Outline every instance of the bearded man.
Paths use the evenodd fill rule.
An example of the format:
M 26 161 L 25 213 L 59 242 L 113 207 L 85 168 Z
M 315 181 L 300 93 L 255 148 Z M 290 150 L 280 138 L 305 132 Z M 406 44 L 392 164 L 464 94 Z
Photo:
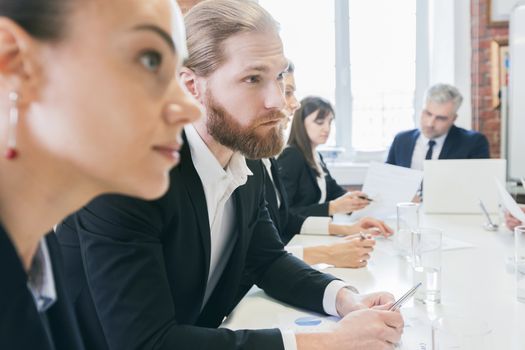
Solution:
M 83 336 L 93 342 L 93 349 L 131 350 L 136 349 L 331 349 L 347 348 L 388 349 L 399 340 L 403 325 L 400 313 L 385 310 L 393 299 L 389 293 L 357 294 L 342 281 L 317 271 L 284 251 L 282 242 L 266 208 L 263 165 L 259 162 L 249 169 L 246 158 L 256 159 L 273 156 L 283 148 L 284 106 L 283 79 L 287 66 L 276 24 L 272 17 L 255 2 L 243 0 L 217 0 L 200 2 L 186 16 L 189 57 L 180 74 L 188 90 L 204 107 L 204 118 L 185 129 L 184 144 L 180 151 L 181 164 L 170 173 L 171 185 L 166 195 L 156 201 L 145 201 L 124 196 L 112 195 L 100 197 L 59 225 L 57 231 L 69 270 L 71 295 L 77 306 L 77 316 L 83 326 Z M 333 332 L 298 334 L 288 330 L 272 329 L 235 331 L 217 328 L 236 305 L 236 293 L 243 278 L 248 278 L 272 296 L 290 304 L 318 312 L 344 317 Z

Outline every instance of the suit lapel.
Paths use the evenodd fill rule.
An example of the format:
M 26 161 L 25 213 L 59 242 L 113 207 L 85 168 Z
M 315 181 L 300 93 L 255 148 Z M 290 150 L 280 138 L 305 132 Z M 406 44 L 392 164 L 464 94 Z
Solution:
M 234 306 L 232 304 L 239 286 L 246 258 L 247 246 L 249 239 L 247 236 L 248 218 L 243 209 L 247 206 L 253 205 L 253 199 L 246 195 L 245 185 L 235 190 L 232 195 L 234 199 L 235 213 L 236 220 L 235 225 L 234 247 L 230 256 L 227 264 L 216 286 L 200 316 L 197 325 L 207 327 L 218 327 L 222 321 L 223 316 L 231 311 Z
M 276 190 L 279 191 L 279 195 L 281 198 L 281 205 L 285 204 L 282 199 L 282 193 L 279 180 L 275 170 L 277 165 L 274 159 L 270 158 L 272 178 L 270 176 L 266 176 L 265 181 L 267 206 L 268 209 L 276 226 L 277 226 L 280 231 L 281 227 L 281 221 L 277 195 Z M 266 171 L 266 167 L 264 167 L 264 171 Z
M 284 232 L 280 230 L 285 230 L 285 227 L 281 227 L 287 219 L 288 221 L 287 214 L 289 210 L 288 205 L 288 200 L 286 191 L 281 181 L 281 177 L 278 164 L 275 158 L 270 158 L 272 174 L 274 181 L 276 187 L 279 193 L 281 201 L 281 204 L 278 210 L 280 222 L 279 223 L 279 232 Z
M 408 152 L 406 153 L 407 155 L 406 163 L 409 168 L 411 167 L 411 165 L 413 154 L 418 137 L 419 139 L 420 133 L 419 129 L 416 129 L 412 135 L 411 136 Z
M 190 149 L 185 135 L 183 132 L 184 145 L 181 150 L 181 162 L 179 166 L 183 181 L 182 181 L 186 188 L 194 212 L 197 217 L 197 222 L 205 255 L 205 276 L 203 276 L 203 282 L 205 287 L 208 278 L 210 263 L 211 246 L 210 235 L 210 226 L 208 218 L 207 205 L 202 183 L 194 166 L 192 161 Z M 177 183 L 173 185 L 181 185 Z
M 450 158 L 449 155 L 454 148 L 457 138 L 457 127 L 453 124 L 445 140 L 441 151 L 439 157 L 439 159 L 445 159 Z
M 311 167 L 306 163 L 305 166 L 307 167 L 309 176 L 310 176 L 310 181 L 311 179 L 313 186 L 311 187 L 315 190 L 316 202 L 317 202 L 320 200 L 321 196 L 321 190 L 319 187 L 317 180 L 317 175 Z

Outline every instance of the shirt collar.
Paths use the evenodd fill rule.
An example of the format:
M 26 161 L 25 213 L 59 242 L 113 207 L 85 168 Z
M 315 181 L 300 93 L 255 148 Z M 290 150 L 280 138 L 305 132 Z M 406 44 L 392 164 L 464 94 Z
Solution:
M 443 145 L 445 140 L 448 135 L 448 132 L 445 134 L 433 139 L 436 143 L 436 146 L 441 146 Z M 426 145 L 427 145 L 430 139 L 428 139 L 421 131 L 420 133 L 420 137 L 422 142 Z
M 28 275 L 28 287 L 32 294 L 39 312 L 44 312 L 52 306 L 57 299 L 55 284 L 51 260 L 45 238 L 43 238 L 40 243 L 31 265 Z
M 186 125 L 185 131 L 189 144 L 192 160 L 196 170 L 203 184 L 209 185 L 229 179 L 233 183 L 238 186 L 244 185 L 247 181 L 247 178 L 253 174 L 247 166 L 245 157 L 238 152 L 234 152 L 226 168 L 222 168 L 219 162 L 197 132 L 193 125 Z

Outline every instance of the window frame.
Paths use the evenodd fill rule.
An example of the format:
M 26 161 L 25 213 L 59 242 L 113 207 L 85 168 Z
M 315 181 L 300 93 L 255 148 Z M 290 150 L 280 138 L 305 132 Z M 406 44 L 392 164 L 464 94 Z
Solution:
M 336 147 L 346 149 L 333 161 L 338 162 L 353 162 L 358 158 L 360 162 L 377 161 L 377 152 L 359 152 L 352 147 L 352 106 L 353 108 L 350 63 L 350 45 L 349 0 L 333 0 L 335 13 L 335 55 L 336 59 L 335 66 L 336 82 L 335 91 L 336 133 Z M 412 117 L 416 126 L 416 116 L 421 109 L 424 92 L 428 85 L 429 81 L 429 32 L 428 28 L 429 12 L 428 0 L 416 0 L 416 54 L 414 106 L 414 113 Z M 386 158 L 387 149 L 384 156 Z

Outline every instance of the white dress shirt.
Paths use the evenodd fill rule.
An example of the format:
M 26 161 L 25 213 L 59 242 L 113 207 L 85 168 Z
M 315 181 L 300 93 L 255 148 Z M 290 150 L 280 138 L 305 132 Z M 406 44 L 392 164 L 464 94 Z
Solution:
M 201 180 L 206 200 L 210 230 L 210 238 L 211 246 L 209 276 L 204 299 L 203 308 L 211 295 L 223 272 L 229 259 L 235 244 L 235 209 L 232 195 L 235 190 L 246 183 L 248 178 L 252 173 L 247 166 L 244 157 L 238 153 L 234 153 L 225 170 L 220 164 L 199 135 L 193 126 L 189 125 L 185 129 L 194 166 Z
M 238 152 L 234 153 L 225 170 L 222 168 L 218 161 L 206 145 L 192 125 L 186 125 L 185 130 L 194 166 L 202 182 L 206 199 L 210 226 L 211 244 L 210 271 L 203 305 L 205 305 L 222 274 L 232 252 L 235 242 L 233 238 L 235 230 L 235 207 L 231 196 L 235 189 L 245 184 L 252 173 L 246 164 L 245 158 Z M 336 297 L 339 290 L 348 285 L 342 281 L 336 280 L 328 284 L 323 295 L 323 307 L 326 313 L 334 316 L 338 316 L 336 308 Z M 297 346 L 294 331 L 281 329 L 285 350 L 296 350 Z
M 52 306 L 56 302 L 57 298 L 54 278 L 51 261 L 46 241 L 42 238 L 36 253 L 34 257 L 30 268 L 28 272 L 28 280 L 27 284 L 35 302 L 38 312 L 44 312 Z
M 423 170 L 423 163 L 425 159 L 426 154 L 429 148 L 428 142 L 431 141 L 421 133 L 420 134 L 415 145 L 412 157 L 411 166 L 412 169 Z M 442 149 L 443 145 L 448 134 L 448 133 L 437 138 L 433 139 L 436 143 L 433 148 L 432 161 L 438 159 Z
M 270 160 L 267 158 L 263 158 L 262 161 L 266 169 L 267 173 L 271 181 L 274 186 L 275 194 L 276 192 L 277 204 L 278 208 L 282 207 L 281 206 L 281 195 L 276 186 L 274 181 L 271 169 L 272 166 Z

